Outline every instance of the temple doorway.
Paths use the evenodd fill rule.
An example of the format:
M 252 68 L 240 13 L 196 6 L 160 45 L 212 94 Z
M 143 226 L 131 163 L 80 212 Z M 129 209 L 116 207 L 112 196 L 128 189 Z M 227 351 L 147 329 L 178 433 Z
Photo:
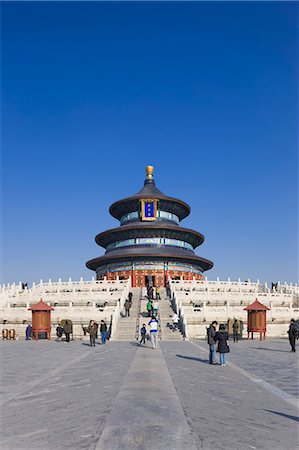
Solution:
M 155 276 L 150 275 L 146 275 L 145 278 L 145 285 L 147 288 L 150 287 L 155 287 Z

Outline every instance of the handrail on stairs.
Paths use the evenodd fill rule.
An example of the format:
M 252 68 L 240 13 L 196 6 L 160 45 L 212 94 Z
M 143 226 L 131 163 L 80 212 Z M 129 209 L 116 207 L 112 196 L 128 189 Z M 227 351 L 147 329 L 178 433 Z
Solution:
M 141 305 L 142 289 L 140 289 L 139 294 L 139 296 L 137 306 L 136 324 L 135 337 L 135 338 L 138 342 L 139 338 L 139 333 L 140 321 L 141 309 Z

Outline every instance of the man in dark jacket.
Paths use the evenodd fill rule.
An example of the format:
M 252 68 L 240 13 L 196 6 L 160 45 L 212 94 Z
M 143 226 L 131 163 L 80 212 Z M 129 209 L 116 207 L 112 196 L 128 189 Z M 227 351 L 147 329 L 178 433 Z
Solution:
M 69 342 L 70 342 L 71 325 L 68 320 L 66 320 L 63 328 L 64 333 L 66 337 L 66 341 Z
M 234 344 L 236 342 L 238 343 L 239 330 L 239 326 L 238 321 L 239 320 L 235 319 L 232 326 L 233 330 L 233 340 Z
M 216 334 L 216 328 L 218 324 L 218 322 L 217 321 L 213 321 L 210 326 L 207 330 L 207 335 L 209 347 L 209 364 L 216 364 L 216 342 L 215 338 Z
M 25 336 L 26 334 L 26 340 L 30 340 L 32 335 L 32 329 L 31 324 L 28 324 L 27 328 L 26 329 Z
M 125 307 L 126 315 L 124 316 L 128 317 L 126 316 L 130 317 L 130 313 L 131 303 L 129 299 L 128 298 L 125 302 L 124 307 Z
M 95 341 L 97 333 L 97 324 L 92 320 L 91 319 L 88 327 L 88 331 L 90 336 L 90 346 L 95 346 Z
M 56 341 L 61 341 L 61 340 L 63 333 L 63 329 L 59 324 L 56 329 L 56 334 L 57 336 Z
M 297 327 L 294 319 L 291 319 L 289 328 L 288 332 L 290 345 L 291 345 L 291 352 L 296 352 L 295 345 L 296 338 L 297 332 Z

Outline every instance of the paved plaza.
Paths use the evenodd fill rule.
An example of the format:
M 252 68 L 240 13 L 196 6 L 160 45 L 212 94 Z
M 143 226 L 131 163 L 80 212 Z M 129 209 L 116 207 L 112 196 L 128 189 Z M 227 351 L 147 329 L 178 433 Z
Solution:
M 88 342 L 7 341 L 1 342 L 1 450 L 42 450 L 83 449 L 113 450 L 119 449 L 158 450 L 191 450 L 195 449 L 238 450 L 248 449 L 271 450 L 294 450 L 298 448 L 299 413 L 298 408 L 298 353 L 289 353 L 289 341 L 281 339 L 262 342 L 257 340 L 232 343 L 227 367 L 208 365 L 208 347 L 205 341 L 160 342 L 160 349 L 154 350 L 149 346 L 141 348 L 134 342 L 110 342 L 90 349 Z

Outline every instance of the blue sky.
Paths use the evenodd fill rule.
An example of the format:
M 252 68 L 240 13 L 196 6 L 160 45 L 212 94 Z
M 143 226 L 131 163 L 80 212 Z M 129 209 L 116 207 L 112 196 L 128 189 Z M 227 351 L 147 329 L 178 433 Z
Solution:
M 154 164 L 156 185 L 165 193 L 182 199 L 191 205 L 191 215 L 181 224 L 205 234 L 206 241 L 195 253 L 214 261 L 214 268 L 205 274 L 211 279 L 227 277 L 268 281 L 297 282 L 298 134 L 298 4 L 282 2 L 216 3 L 130 3 L 12 2 L 2 4 L 2 196 L 3 200 L 2 255 L 2 282 L 82 277 L 89 279 L 94 273 L 85 268 L 85 261 L 104 253 L 93 241 L 96 234 L 118 224 L 108 213 L 109 204 L 137 192 L 143 185 L 146 164 Z

